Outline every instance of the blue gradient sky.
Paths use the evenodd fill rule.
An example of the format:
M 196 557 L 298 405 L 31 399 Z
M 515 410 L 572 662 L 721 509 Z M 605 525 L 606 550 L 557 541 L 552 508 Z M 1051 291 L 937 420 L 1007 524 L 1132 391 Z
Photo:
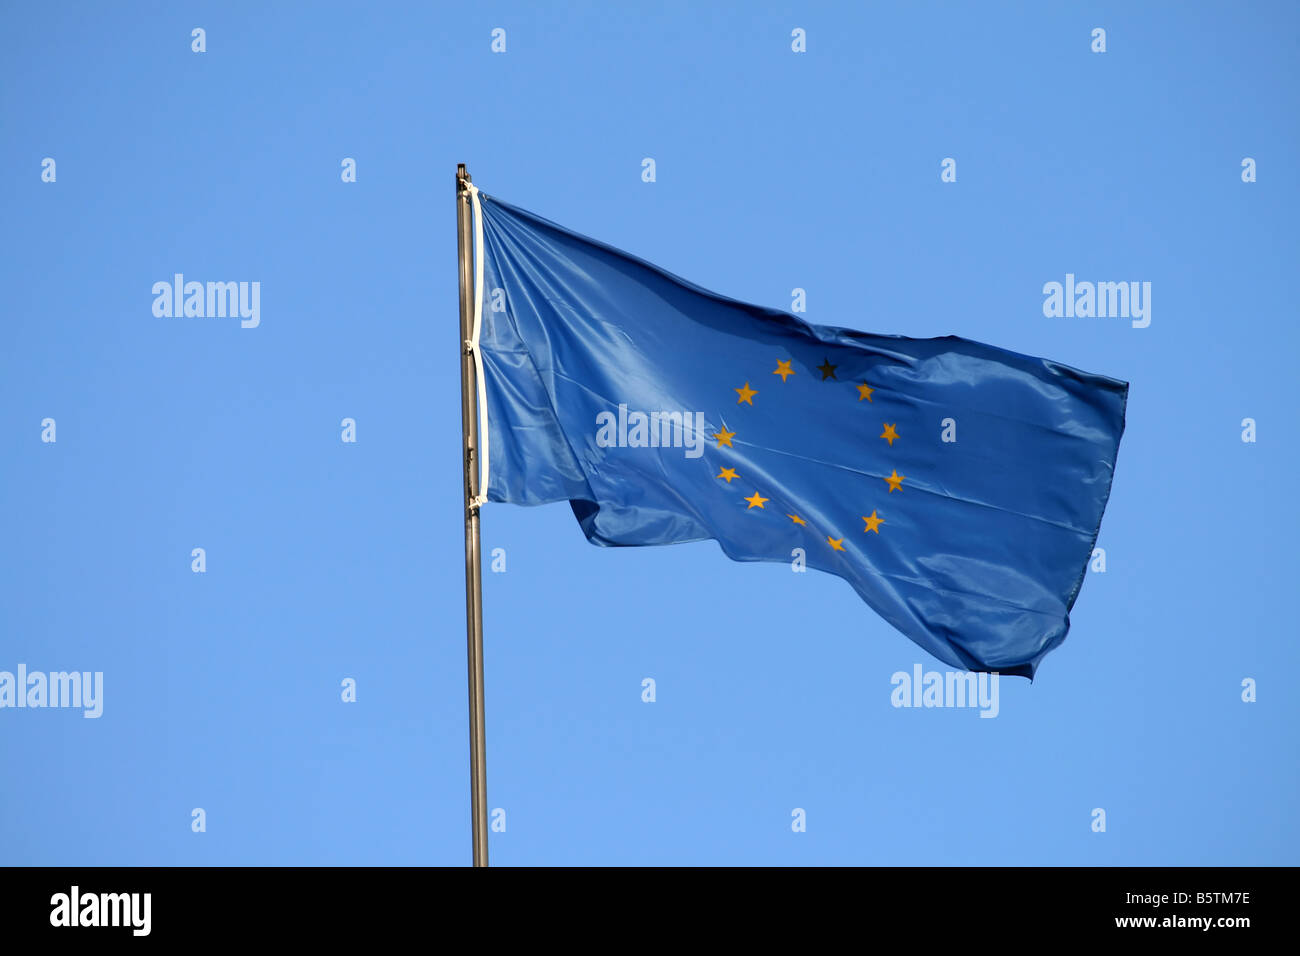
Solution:
M 0 669 L 104 671 L 104 716 L 89 721 L 73 710 L 0 710 L 0 864 L 462 864 L 470 857 L 453 171 L 462 160 L 483 189 L 737 299 L 788 309 L 793 287 L 807 288 L 809 321 L 918 336 L 956 334 L 1131 381 L 1127 430 L 1101 538 L 1109 568 L 1085 581 L 1068 641 L 1044 661 L 1036 682 L 1002 679 L 1000 714 L 891 708 L 891 673 L 941 666 L 887 626 L 835 577 L 727 561 L 714 543 L 607 551 L 587 545 L 566 506 L 484 508 L 484 549 L 505 548 L 507 573 L 485 573 L 490 806 L 507 812 L 490 845 L 494 864 L 1297 864 L 1296 417 L 1297 12 L 1293 4 L 820 4 L 447 5 L 9 4 L 0 12 L 0 271 L 8 304 L 0 360 Z M 192 279 L 261 281 L 261 324 L 153 317 L 151 285 L 178 272 Z M 1152 282 L 1152 323 L 1043 317 L 1041 286 L 1065 277 Z M 357 159 L 358 182 L 340 183 L 341 158 Z M 958 182 L 939 182 L 942 158 L 957 159 Z M 207 573 L 190 572 L 191 548 L 207 549 Z M 191 53 L 191 28 L 207 29 L 207 53 Z M 1092 28 L 1106 28 L 1108 53 L 1090 52 Z M 489 51 L 492 28 L 507 29 L 507 53 Z M 343 417 L 357 420 L 357 444 L 339 441 Z M 790 52 L 792 28 L 807 30 L 808 53 Z M 1241 442 L 1242 418 L 1258 420 L 1258 443 Z M 57 419 L 57 444 L 39 441 L 44 417 Z M 340 702 L 342 678 L 356 678 L 358 702 Z M 1258 160 L 1258 183 L 1240 181 L 1245 156 Z M 1245 677 L 1258 680 L 1258 703 L 1240 701 Z M 807 810 L 807 833 L 790 831 L 793 807 Z M 1107 833 L 1091 832 L 1092 808 L 1106 808 Z M 192 808 L 207 811 L 207 833 L 191 833 Z M 45 156 L 57 160 L 57 183 L 40 182 Z M 642 678 L 657 680 L 657 702 L 641 702 Z M 640 181 L 645 156 L 657 160 L 657 183 Z

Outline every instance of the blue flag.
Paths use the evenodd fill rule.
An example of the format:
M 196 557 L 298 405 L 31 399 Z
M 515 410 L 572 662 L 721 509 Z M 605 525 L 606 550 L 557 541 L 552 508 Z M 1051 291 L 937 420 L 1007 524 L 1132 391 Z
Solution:
M 1044 654 L 1064 640 L 1107 502 L 1125 417 L 1127 383 L 955 337 L 916 339 L 809 324 L 787 313 L 739 302 L 707 291 L 634 257 L 481 193 L 483 269 L 480 346 L 488 402 L 488 500 L 525 505 L 568 500 L 589 542 L 603 546 L 660 545 L 713 538 L 736 561 L 795 561 L 840 576 L 880 615 L 935 657 L 958 668 L 1032 677 Z

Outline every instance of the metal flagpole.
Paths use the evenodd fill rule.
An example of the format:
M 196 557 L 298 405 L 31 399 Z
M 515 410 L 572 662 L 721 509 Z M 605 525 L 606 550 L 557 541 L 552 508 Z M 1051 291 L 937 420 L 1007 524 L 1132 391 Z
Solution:
M 471 180 L 464 163 L 457 166 L 456 195 L 459 273 L 461 380 L 465 514 L 467 649 L 469 689 L 469 711 L 473 865 L 486 867 L 488 863 L 488 842 L 486 780 L 485 711 L 479 510 L 476 500 L 479 493 L 479 448 L 476 369 L 471 346 L 474 303 L 470 195 L 466 185 Z

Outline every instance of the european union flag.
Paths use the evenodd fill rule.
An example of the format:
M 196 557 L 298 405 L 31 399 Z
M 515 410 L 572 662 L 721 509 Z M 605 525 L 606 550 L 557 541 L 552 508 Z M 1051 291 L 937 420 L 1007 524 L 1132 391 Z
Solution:
M 810 324 L 780 311 L 742 303 L 704 290 L 632 256 L 481 193 L 481 351 L 489 422 L 487 500 L 527 504 L 568 500 L 589 542 L 604 546 L 661 545 L 712 538 L 734 560 L 790 562 L 802 551 L 807 565 L 842 577 L 887 621 L 943 662 L 965 669 L 1032 676 L 1044 655 L 1064 640 L 1107 502 L 1125 417 L 1127 383 L 955 337 L 915 339 Z

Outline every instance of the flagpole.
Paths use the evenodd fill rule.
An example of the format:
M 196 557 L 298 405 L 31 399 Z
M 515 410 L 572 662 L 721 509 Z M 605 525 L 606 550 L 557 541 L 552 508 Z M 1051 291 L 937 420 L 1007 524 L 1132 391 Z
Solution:
M 467 655 L 469 695 L 471 812 L 473 866 L 488 866 L 486 774 L 485 714 L 479 509 L 475 501 L 479 493 L 478 429 L 476 369 L 470 345 L 473 321 L 473 296 L 470 194 L 465 185 L 471 181 L 464 164 L 457 166 L 456 195 L 459 278 L 462 421 L 465 506 Z

